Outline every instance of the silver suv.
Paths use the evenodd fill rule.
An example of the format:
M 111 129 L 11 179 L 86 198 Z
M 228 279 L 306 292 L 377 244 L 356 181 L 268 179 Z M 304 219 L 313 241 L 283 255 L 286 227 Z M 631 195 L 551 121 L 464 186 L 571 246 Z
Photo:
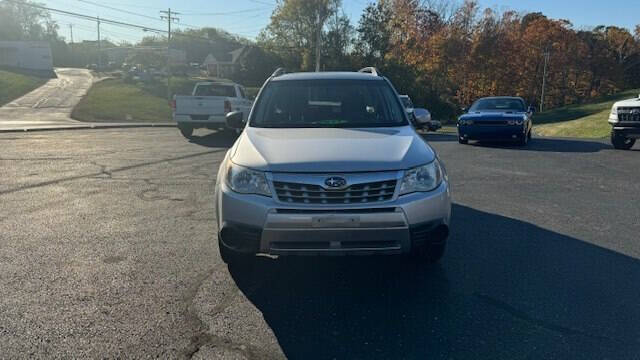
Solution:
M 215 191 L 219 249 L 223 260 L 229 264 L 247 260 L 257 254 L 288 255 L 408 254 L 430 262 L 436 262 L 442 257 L 449 231 L 451 204 L 449 184 L 445 169 L 434 150 L 419 136 L 411 125 L 397 93 L 387 78 L 380 76 L 374 68 L 367 68 L 357 72 L 283 73 L 279 69 L 264 83 L 245 125 L 241 112 L 227 113 L 227 125 L 232 128 L 244 128 L 243 132 L 227 153 L 219 169 Z

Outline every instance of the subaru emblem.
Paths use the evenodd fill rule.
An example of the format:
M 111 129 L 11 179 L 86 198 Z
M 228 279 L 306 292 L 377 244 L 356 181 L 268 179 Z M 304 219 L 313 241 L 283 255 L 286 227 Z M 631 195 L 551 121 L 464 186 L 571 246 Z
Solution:
M 345 179 L 341 177 L 335 176 L 334 177 L 330 177 L 326 179 L 324 183 L 327 187 L 336 189 L 345 187 L 347 183 Z

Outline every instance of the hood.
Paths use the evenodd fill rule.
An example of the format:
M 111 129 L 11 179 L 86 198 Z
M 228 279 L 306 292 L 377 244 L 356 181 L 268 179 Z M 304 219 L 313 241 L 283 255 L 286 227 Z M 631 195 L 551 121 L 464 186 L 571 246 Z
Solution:
M 485 120 L 494 119 L 508 119 L 515 118 L 522 119 L 526 112 L 511 112 L 489 111 L 484 112 L 475 112 L 464 114 L 459 119 L 467 119 L 480 120 L 487 119 Z
M 640 97 L 638 98 L 630 99 L 616 102 L 614 105 L 616 107 L 640 107 Z
M 374 128 L 358 129 L 326 128 L 274 129 L 247 127 L 238 140 L 236 148 L 231 160 L 236 164 L 258 170 L 276 172 L 319 172 L 326 173 L 400 170 L 410 168 L 431 162 L 435 157 L 435 153 L 410 126 L 393 128 Z

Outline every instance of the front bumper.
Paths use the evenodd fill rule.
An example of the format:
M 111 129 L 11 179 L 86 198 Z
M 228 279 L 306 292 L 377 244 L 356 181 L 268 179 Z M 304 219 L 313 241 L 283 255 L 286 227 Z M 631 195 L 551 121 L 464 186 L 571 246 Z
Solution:
M 427 193 L 414 193 L 398 197 L 394 200 L 361 206 L 339 206 L 331 207 L 295 206 L 279 202 L 272 198 L 256 195 L 245 195 L 232 192 L 224 183 L 219 185 L 216 195 L 216 205 L 220 239 L 225 246 L 238 251 L 279 255 L 335 255 L 358 254 L 358 255 L 407 253 L 415 246 L 426 241 L 443 241 L 448 233 L 451 209 L 451 200 L 448 182 L 444 181 L 437 189 Z
M 616 133 L 624 136 L 630 138 L 640 139 L 640 123 L 636 122 L 612 122 L 610 119 L 609 123 L 613 126 L 613 129 Z
M 460 138 L 468 140 L 487 141 L 516 141 L 522 139 L 526 134 L 526 127 L 523 125 L 458 125 L 458 134 Z

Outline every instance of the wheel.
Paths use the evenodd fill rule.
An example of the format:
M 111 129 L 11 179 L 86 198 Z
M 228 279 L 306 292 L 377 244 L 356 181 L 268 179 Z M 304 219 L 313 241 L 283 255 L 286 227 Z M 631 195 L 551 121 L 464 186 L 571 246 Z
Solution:
M 179 127 L 179 129 L 181 133 L 184 137 L 189 139 L 192 137 L 193 133 L 193 128 L 189 127 Z
M 446 248 L 446 240 L 439 243 L 434 243 L 426 244 L 422 246 L 412 249 L 411 256 L 415 259 L 419 261 L 423 261 L 431 264 L 436 263 L 441 260 L 444 255 Z
M 424 243 L 414 247 L 411 250 L 410 256 L 417 260 L 429 263 L 435 263 L 442 259 L 445 252 L 447 240 L 450 232 L 446 226 L 440 226 L 431 232 Z
M 632 148 L 635 143 L 635 139 L 625 137 L 625 136 L 618 133 L 614 130 L 612 130 L 611 135 L 611 142 L 615 149 L 626 150 L 628 150 Z
M 462 138 L 463 137 L 458 137 L 458 142 L 461 144 L 468 144 L 468 139 Z
M 255 256 L 252 254 L 247 254 L 235 251 L 225 246 L 222 241 L 218 240 L 219 250 L 221 258 L 226 264 L 230 266 L 245 265 L 250 262 L 250 260 Z
M 526 146 L 528 143 L 529 138 L 530 140 L 530 134 L 525 134 L 527 135 L 522 136 L 522 138 L 518 140 L 518 145 L 521 146 Z

